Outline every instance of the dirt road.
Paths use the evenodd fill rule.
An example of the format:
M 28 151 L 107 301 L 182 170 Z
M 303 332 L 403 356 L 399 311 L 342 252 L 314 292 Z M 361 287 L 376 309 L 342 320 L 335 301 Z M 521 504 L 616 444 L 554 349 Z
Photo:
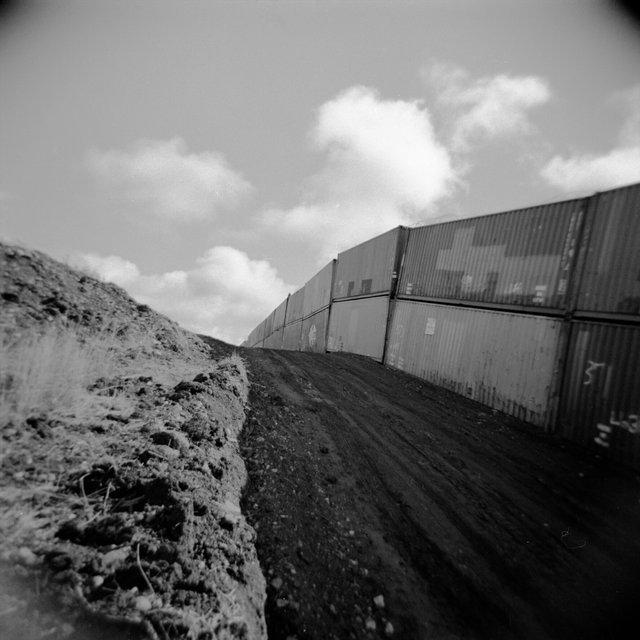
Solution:
M 637 638 L 637 612 L 640 599 L 640 483 L 636 475 L 615 470 L 591 454 L 470 401 L 361 357 L 342 354 L 325 355 L 263 350 L 243 350 L 252 381 L 251 408 L 241 442 L 250 477 L 242 508 L 258 531 L 258 553 L 268 581 L 267 619 L 270 638 L 577 638 Z

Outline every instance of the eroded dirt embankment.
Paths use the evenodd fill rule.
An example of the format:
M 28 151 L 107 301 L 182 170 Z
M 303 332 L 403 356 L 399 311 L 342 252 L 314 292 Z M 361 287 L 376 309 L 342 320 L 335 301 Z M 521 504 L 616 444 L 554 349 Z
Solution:
M 2 413 L 0 463 L 0 637 L 13 639 L 70 638 L 75 640 L 129 638 L 264 638 L 264 580 L 255 554 L 255 533 L 239 511 L 240 492 L 247 476 L 236 442 L 245 418 L 248 384 L 243 361 L 230 353 L 228 346 L 211 340 L 209 344 L 128 297 L 122 290 L 80 274 L 36 252 L 0 245 L 1 294 L 0 320 L 4 360 L 0 365 L 3 400 L 12 406 Z M 21 367 L 21 357 L 31 357 L 23 346 L 35 337 L 43 340 L 36 343 L 35 357 L 62 358 L 72 346 L 71 364 L 79 367 L 88 352 L 114 360 L 107 376 L 86 380 L 65 405 L 38 395 L 40 411 L 29 411 L 28 385 L 44 364 L 43 359 L 30 368 Z M 67 391 L 59 378 L 47 381 L 56 392 Z
M 258 532 L 258 552 L 268 583 L 266 613 L 270 639 L 375 638 L 531 638 L 568 639 L 635 638 L 640 575 L 640 484 L 638 475 L 610 467 L 596 456 L 478 404 L 361 357 L 339 354 L 326 355 L 264 350 L 244 350 L 252 383 L 248 424 L 240 439 L 250 475 L 243 509 Z

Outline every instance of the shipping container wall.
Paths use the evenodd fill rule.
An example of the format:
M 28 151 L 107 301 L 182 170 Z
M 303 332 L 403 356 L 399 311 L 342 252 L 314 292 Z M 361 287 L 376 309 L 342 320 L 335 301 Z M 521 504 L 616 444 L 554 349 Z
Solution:
M 393 283 L 396 267 L 398 243 L 402 233 L 407 231 L 399 227 L 343 252 L 338 255 L 334 281 L 332 299 L 390 292 Z
M 275 309 L 274 313 L 273 330 L 275 331 L 283 327 L 285 323 L 286 311 L 288 301 L 288 297 Z
M 564 306 L 572 266 L 586 206 L 586 198 L 475 218 L 410 229 L 404 264 L 398 291 L 398 296 L 406 296 L 559 309 Z
M 559 415 L 559 432 L 562 436 L 592 448 L 621 462 L 640 468 L 640 327 L 590 322 L 573 322 L 571 330 L 571 335 Z
M 302 319 L 303 315 L 304 296 L 305 290 L 303 286 L 298 290 L 289 296 L 289 301 L 287 306 L 285 324 L 287 325 Z
M 269 337 L 265 338 L 263 347 L 267 348 L 274 349 L 281 349 L 283 342 L 283 334 L 284 330 L 281 326 L 281 328 L 273 332 Z
M 550 426 L 552 419 L 552 405 L 558 373 L 557 350 L 562 321 L 547 317 L 397 300 L 392 319 L 386 361 L 388 365 L 400 369 L 521 419 L 543 427 Z
M 327 308 L 306 318 L 302 323 L 301 348 L 302 351 L 309 351 L 323 353 L 326 351 L 326 334 L 330 310 Z
M 336 260 L 334 259 L 322 269 L 306 283 L 304 287 L 303 314 L 305 318 L 319 310 L 323 309 L 330 304 L 333 278 Z
M 587 249 L 581 276 L 577 302 L 577 310 L 620 314 L 640 320 L 640 184 L 597 194 L 592 199 L 592 207 L 586 231 L 587 239 Z
M 274 329 L 274 319 L 275 311 L 272 311 L 267 317 L 264 322 L 265 326 L 264 331 L 264 339 L 268 338 L 273 333 Z
M 301 339 L 302 321 L 300 320 L 284 326 L 283 340 L 281 348 L 287 350 L 300 350 L 301 346 Z
M 364 355 L 382 361 L 383 357 L 389 300 L 389 296 L 377 296 L 379 297 L 364 298 L 334 302 L 331 308 L 327 347 L 327 351 L 344 351 Z

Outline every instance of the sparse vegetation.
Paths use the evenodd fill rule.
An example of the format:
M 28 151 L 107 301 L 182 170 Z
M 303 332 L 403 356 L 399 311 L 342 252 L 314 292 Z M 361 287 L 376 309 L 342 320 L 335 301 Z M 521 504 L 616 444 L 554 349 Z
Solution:
M 127 409 L 125 400 L 102 390 L 100 394 L 89 391 L 89 387 L 101 379 L 110 379 L 116 371 L 118 340 L 112 330 L 107 329 L 96 332 L 83 332 L 60 326 L 52 326 L 42 333 L 32 330 L 21 333 L 3 332 L 0 344 L 0 424 L 20 423 L 32 416 L 46 415 L 51 418 L 78 420 L 89 417 L 98 418 L 108 412 Z

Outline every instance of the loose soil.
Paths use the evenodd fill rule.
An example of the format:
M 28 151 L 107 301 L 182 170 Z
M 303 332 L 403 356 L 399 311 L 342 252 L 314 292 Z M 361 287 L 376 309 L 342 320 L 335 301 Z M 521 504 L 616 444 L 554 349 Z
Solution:
M 65 639 L 70 640 L 177 639 L 194 640 L 263 638 L 265 585 L 255 553 L 255 534 L 239 511 L 240 492 L 247 475 L 238 450 L 237 438 L 244 421 L 248 383 L 244 365 L 228 345 L 212 339 L 205 341 L 131 298 L 118 287 L 98 281 L 34 251 L 0 244 L 0 344 L 8 355 L 0 368 L 0 390 L 6 391 L 8 412 L 0 419 L 0 638 L 15 640 Z M 25 398 L 33 379 L 18 376 L 16 353 L 30 338 L 54 329 L 61 334 L 76 336 L 86 348 L 106 332 L 115 364 L 109 376 L 82 382 L 82 405 L 51 402 L 34 414 L 32 404 L 18 411 L 18 390 Z M 42 369 L 43 349 L 38 350 L 34 369 Z
M 249 474 L 242 510 L 258 533 L 257 550 L 268 583 L 266 615 L 271 640 L 394 637 L 406 639 L 443 638 L 636 638 L 640 585 L 640 482 L 636 474 L 613 468 L 593 454 L 483 406 L 361 357 L 344 354 L 325 355 L 255 349 L 241 351 L 251 374 L 250 411 L 240 441 Z

